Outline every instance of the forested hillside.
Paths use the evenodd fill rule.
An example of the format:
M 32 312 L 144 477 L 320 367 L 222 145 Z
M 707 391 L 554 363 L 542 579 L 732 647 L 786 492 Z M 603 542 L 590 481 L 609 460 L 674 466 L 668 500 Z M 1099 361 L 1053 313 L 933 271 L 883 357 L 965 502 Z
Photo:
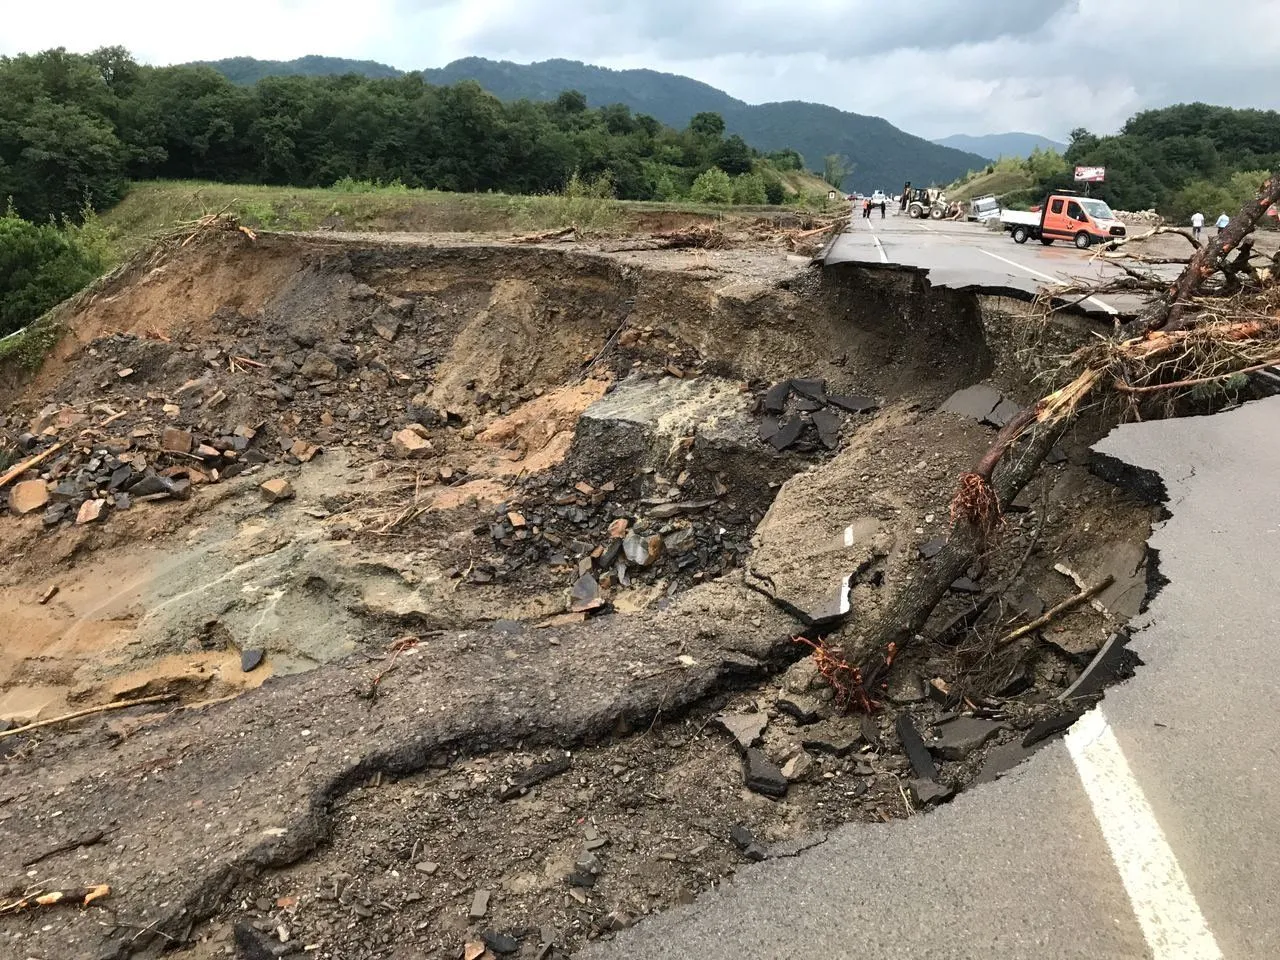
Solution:
M 462 192 L 489 191 L 528 194 L 561 191 L 576 173 L 582 188 L 625 199 L 679 199 L 749 203 L 781 202 L 785 192 L 778 171 L 799 166 L 799 156 L 784 151 L 771 161 L 753 151 L 741 137 L 729 135 L 719 114 L 700 112 L 678 131 L 620 104 L 591 110 L 582 94 L 568 92 L 549 102 L 504 102 L 472 82 L 436 87 L 416 74 L 377 80 L 354 75 L 267 77 L 247 87 L 206 66 L 152 67 L 139 65 L 120 47 L 81 56 L 60 50 L 0 59 L 0 197 L 10 197 L 19 215 L 36 220 L 76 214 L 86 203 L 99 209 L 119 199 L 128 179 L 185 179 L 323 187 L 344 180 L 373 181 Z
M 793 148 L 803 156 L 807 169 L 823 172 L 829 168 L 844 171 L 843 186 L 847 189 L 891 188 L 908 178 L 918 183 L 946 182 L 987 161 L 981 156 L 938 145 L 901 131 L 884 119 L 851 113 L 821 104 L 797 101 L 750 105 L 698 80 L 647 69 L 615 70 L 562 59 L 523 64 L 472 57 L 421 72 L 429 83 L 448 84 L 472 80 L 505 101 L 525 99 L 549 102 L 568 90 L 580 91 L 593 107 L 620 103 L 680 129 L 699 113 L 716 112 L 725 119 L 727 132 L 739 135 L 757 150 L 770 152 Z M 211 64 L 233 78 L 263 76 L 266 60 L 250 70 L 248 57 Z M 330 68 L 365 74 L 371 69 L 365 61 L 331 61 L 327 58 L 305 58 L 282 65 L 290 74 L 303 69 L 303 61 L 326 60 Z
M 1192 103 L 1138 113 L 1115 135 L 1098 137 L 1083 128 L 1074 131 L 1059 171 L 1037 177 L 1037 191 L 1069 184 L 1074 165 L 1106 166 L 1106 183 L 1093 186 L 1092 193 L 1107 200 L 1115 208 L 1127 210 L 1156 209 L 1179 220 L 1200 208 L 1207 215 L 1234 210 L 1257 189 L 1266 172 L 1280 167 L 1280 112 L 1239 109 Z

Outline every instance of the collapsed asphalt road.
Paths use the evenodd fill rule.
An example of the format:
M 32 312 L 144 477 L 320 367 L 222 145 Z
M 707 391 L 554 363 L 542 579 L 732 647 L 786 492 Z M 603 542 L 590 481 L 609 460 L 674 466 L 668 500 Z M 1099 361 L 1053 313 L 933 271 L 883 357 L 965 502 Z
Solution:
M 897 214 L 884 220 L 853 218 L 847 231 L 837 236 L 824 253 L 825 264 L 855 263 L 866 266 L 892 266 L 923 271 L 935 287 L 1017 296 L 1032 301 L 1044 286 L 1084 281 L 1094 285 L 1125 275 L 1119 264 L 1090 258 L 1091 254 L 1061 244 L 1047 248 L 1037 243 L 1019 247 L 1007 235 L 980 224 L 945 221 L 916 221 Z M 1099 318 L 1135 313 L 1143 301 L 1133 294 L 1110 294 L 1083 299 L 1078 308 Z M 1142 268 L 1164 272 L 1171 280 L 1177 273 L 1173 268 Z
M 71 623 L 74 651 L 32 645 L 2 680 L 13 691 L 36 676 L 75 705 L 159 690 L 181 701 L 170 714 L 135 709 L 1 741 L 0 822 L 14 842 L 3 853 L 9 894 L 111 884 L 89 909 L 22 912 L 0 925 L 0 947 L 27 956 L 112 957 L 186 947 L 196 958 L 218 954 L 245 923 L 275 951 L 311 945 L 324 957 L 406 957 L 484 933 L 573 948 L 712 885 L 761 851 L 804 847 L 814 826 L 900 817 L 972 781 L 986 757 L 1062 707 L 1055 702 L 1123 613 L 1085 608 L 1055 627 L 1053 637 L 970 668 L 945 640 L 901 658 L 877 718 L 835 717 L 835 690 L 781 670 L 805 653 L 790 634 L 834 606 L 867 617 L 936 553 L 953 485 L 1028 387 L 1022 318 L 903 273 L 810 269 L 771 252 L 705 262 L 626 263 L 579 251 L 235 238 L 190 248 L 85 307 L 49 365 L 1 426 L 39 447 L 75 446 L 23 482 L 60 501 L 45 513 L 10 511 L 0 529 L 16 561 L 4 571 L 11 608 L 63 641 Z M 1091 579 L 1123 560 L 1141 602 L 1151 508 L 1095 475 L 1077 437 L 1030 490 L 989 561 L 954 583 L 937 625 L 1008 594 L 988 632 L 1024 621 L 1076 589 L 1052 564 L 1062 559 Z M 925 734 L 957 719 L 937 680 L 993 697 L 983 736 L 909 776 L 894 728 L 914 721 Z M 132 483 L 177 471 L 193 481 L 189 497 L 126 504 L 103 495 L 118 470 Z M 712 716 L 724 708 L 770 728 L 745 767 Z M 213 677 L 264 677 L 263 688 L 226 704 Z M 617 843 L 592 859 L 562 861 L 569 829 L 586 844 Z M 262 496 L 265 478 L 291 481 L 295 497 Z M 515 784 L 546 764 L 560 772 L 523 792 Z M 201 456 L 165 449 L 176 428 Z M 103 512 L 80 523 L 80 508 L 101 499 Z M 137 677 L 158 659 L 173 670 Z
M 799 858 L 751 867 L 692 907 L 670 912 L 581 955 L 596 960 L 683 958 L 758 960 L 801 955 L 1016 960 L 1093 956 L 1129 960 L 1204 960 L 1280 956 L 1280 933 L 1272 919 L 1280 892 L 1280 846 L 1272 822 L 1280 797 L 1272 772 L 1279 761 L 1280 719 L 1274 705 L 1277 570 L 1280 566 L 1280 509 L 1272 479 L 1280 469 L 1280 399 L 1268 399 L 1216 416 L 1127 425 L 1112 433 L 1097 449 L 1162 477 L 1173 517 L 1151 538 L 1169 582 L 1153 602 L 1131 644 L 1147 665 L 1081 721 L 1071 735 L 997 783 L 979 787 L 942 810 L 882 829 L 850 825 Z

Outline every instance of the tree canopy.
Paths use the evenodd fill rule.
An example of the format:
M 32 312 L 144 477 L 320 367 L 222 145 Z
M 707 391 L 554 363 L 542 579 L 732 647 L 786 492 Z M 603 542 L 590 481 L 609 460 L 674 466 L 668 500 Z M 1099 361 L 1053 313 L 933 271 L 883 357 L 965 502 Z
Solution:
M 1179 219 L 1195 206 L 1219 206 L 1238 199 L 1243 181 L 1253 183 L 1247 194 L 1260 182 L 1252 172 L 1273 169 L 1280 164 L 1280 112 L 1249 109 L 1238 109 L 1193 103 L 1140 112 L 1130 119 L 1117 135 L 1097 136 L 1083 128 L 1074 130 L 1060 168 L 1045 155 L 1032 169 L 1038 193 L 1072 185 L 1072 172 L 1075 165 L 1106 166 L 1106 183 L 1091 186 L 1091 193 L 1121 210 L 1157 209 Z
M 591 109 L 582 93 L 570 90 L 551 100 L 503 102 L 470 80 L 446 86 L 431 85 L 418 76 L 266 76 L 251 86 L 237 85 L 217 71 L 204 66 L 154 67 L 138 65 L 124 48 L 111 47 L 80 56 L 61 49 L 0 59 L 0 203 L 11 197 L 17 213 L 33 221 L 77 215 L 87 205 L 101 209 L 118 199 L 130 178 L 197 179 L 298 186 L 327 186 L 345 178 L 455 191 L 553 192 L 562 190 L 576 171 L 584 180 L 608 179 L 622 199 L 667 199 L 688 194 L 696 178 L 714 166 L 732 176 L 746 176 L 772 165 L 738 136 L 725 137 L 725 119 L 713 112 L 698 113 L 681 132 L 619 103 Z M 754 180 L 738 193 L 759 197 Z

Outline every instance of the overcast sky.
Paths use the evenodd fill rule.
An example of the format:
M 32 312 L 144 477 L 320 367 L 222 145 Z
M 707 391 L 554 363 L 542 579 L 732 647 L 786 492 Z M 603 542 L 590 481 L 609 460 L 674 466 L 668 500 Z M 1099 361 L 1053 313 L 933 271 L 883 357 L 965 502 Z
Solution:
M 0 0 L 0 54 L 63 46 L 80 52 L 111 43 L 127 46 L 141 61 L 160 64 L 243 55 L 284 60 L 311 53 L 382 61 L 406 70 L 440 65 L 469 54 L 521 62 L 562 57 L 618 68 L 645 67 L 692 76 L 750 102 L 803 99 L 886 118 L 909 132 L 931 138 L 1022 130 L 1062 139 L 1076 125 L 1110 133 L 1138 109 L 1191 100 L 1280 109 L 1280 0 L 1018 0 L 800 0 L 226 0 L 197 4 L 158 0 Z

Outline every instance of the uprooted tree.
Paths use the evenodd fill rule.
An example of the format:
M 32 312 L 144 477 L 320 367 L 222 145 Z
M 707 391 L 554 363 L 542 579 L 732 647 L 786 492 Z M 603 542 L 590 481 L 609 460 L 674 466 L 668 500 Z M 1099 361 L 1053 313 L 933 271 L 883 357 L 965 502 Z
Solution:
M 1098 412 L 1104 425 L 1129 417 L 1166 415 L 1176 410 L 1176 401 L 1192 390 L 1280 363 L 1280 256 L 1258 265 L 1251 238 L 1259 219 L 1280 199 L 1280 171 L 1275 171 L 1212 242 L 1201 245 L 1188 236 L 1196 248 L 1173 285 L 1130 267 L 1115 289 L 1147 289 L 1160 295 L 1134 322 L 1074 352 L 1063 365 L 1058 388 L 1021 412 L 1005 426 L 971 470 L 960 477 L 951 509 L 952 529 L 947 543 L 925 571 L 900 586 L 878 617 L 850 639 L 839 658 L 819 649 L 820 665 L 844 694 L 847 704 L 867 710 L 896 658 L 917 638 L 952 583 L 985 556 L 999 536 L 1003 514 L 1036 473 L 1045 457 L 1086 408 Z M 1055 290 L 1056 297 L 1095 295 L 1102 287 Z

